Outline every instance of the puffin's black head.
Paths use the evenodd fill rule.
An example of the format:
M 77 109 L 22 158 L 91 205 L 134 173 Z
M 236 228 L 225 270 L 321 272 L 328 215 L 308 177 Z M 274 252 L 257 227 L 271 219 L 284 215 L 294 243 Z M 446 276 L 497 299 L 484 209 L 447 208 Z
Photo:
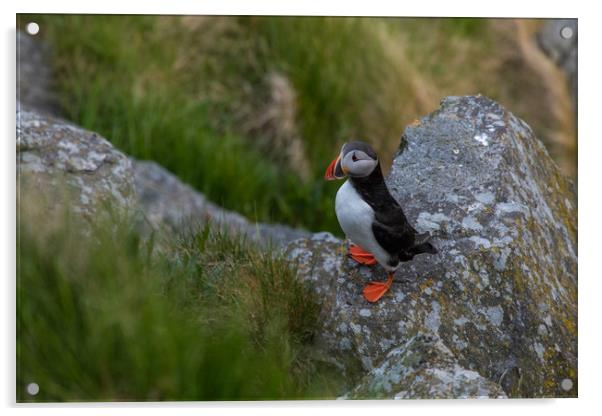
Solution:
M 371 174 L 378 164 L 378 158 L 374 150 L 367 143 L 359 141 L 353 141 L 344 144 L 338 157 L 330 163 L 324 176 L 326 180 L 332 180 L 341 179 L 348 175 L 351 177 L 364 177 Z

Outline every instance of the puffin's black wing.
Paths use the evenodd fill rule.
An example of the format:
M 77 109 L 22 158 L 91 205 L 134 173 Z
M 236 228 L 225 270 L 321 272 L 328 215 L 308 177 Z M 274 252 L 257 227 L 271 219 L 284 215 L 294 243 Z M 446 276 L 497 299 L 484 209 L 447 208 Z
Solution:
M 372 231 L 378 243 L 388 252 L 392 255 L 392 261 L 396 256 L 399 261 L 407 261 L 412 260 L 415 255 L 423 253 L 435 254 L 438 250 L 429 242 L 430 237 L 429 233 L 418 234 L 416 230 L 412 227 L 405 217 L 401 208 L 397 205 L 392 212 L 382 212 L 375 214 L 375 218 L 372 225 Z
M 409 251 L 414 245 L 416 232 L 406 219 L 400 207 L 398 205 L 396 210 L 389 210 L 386 212 L 375 212 L 375 217 L 372 226 L 373 233 L 378 243 L 388 252 L 393 255 L 403 252 Z

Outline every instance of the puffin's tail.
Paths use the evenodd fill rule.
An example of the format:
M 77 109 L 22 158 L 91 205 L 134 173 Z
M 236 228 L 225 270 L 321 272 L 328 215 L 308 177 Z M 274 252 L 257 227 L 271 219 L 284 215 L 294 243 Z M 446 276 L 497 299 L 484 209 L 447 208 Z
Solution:
M 416 255 L 424 253 L 432 254 L 436 254 L 439 252 L 434 245 L 430 241 L 430 233 L 424 233 L 422 234 L 416 235 L 415 240 L 415 244 L 412 248 L 411 251 L 413 255 Z
M 437 254 L 438 252 L 437 248 L 429 241 L 416 245 L 412 248 L 412 254 L 414 255 L 423 254 L 421 253 Z

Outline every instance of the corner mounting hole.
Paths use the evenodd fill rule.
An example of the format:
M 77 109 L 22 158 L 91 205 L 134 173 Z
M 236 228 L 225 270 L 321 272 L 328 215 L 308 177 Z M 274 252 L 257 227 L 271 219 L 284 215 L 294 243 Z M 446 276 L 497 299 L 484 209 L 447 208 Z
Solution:
M 566 391 L 568 391 L 572 389 L 573 385 L 572 379 L 566 378 L 561 381 L 561 388 Z
M 571 27 L 567 26 L 566 26 L 561 29 L 560 34 L 563 39 L 571 39 L 573 36 L 573 30 Z
M 32 396 L 33 396 L 37 395 L 40 389 L 39 390 L 39 385 L 36 383 L 29 383 L 26 388 L 28 394 Z
M 31 35 L 35 35 L 39 33 L 40 28 L 38 24 L 34 22 L 31 22 L 26 25 L 26 32 Z

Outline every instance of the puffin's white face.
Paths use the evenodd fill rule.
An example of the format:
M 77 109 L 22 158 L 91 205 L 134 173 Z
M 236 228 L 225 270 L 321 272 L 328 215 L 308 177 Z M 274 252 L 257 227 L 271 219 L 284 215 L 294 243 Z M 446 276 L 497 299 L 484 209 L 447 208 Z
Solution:
M 364 177 L 371 174 L 378 164 L 378 159 L 376 154 L 368 144 L 361 142 L 351 142 L 343 145 L 339 156 L 331 162 L 325 174 L 325 180 L 331 180 L 342 179 L 347 175 L 354 177 Z
M 361 150 L 349 150 L 342 158 L 340 163 L 343 172 L 350 176 L 357 177 L 364 177 L 370 175 L 378 163 L 378 160 L 371 157 L 368 154 Z

